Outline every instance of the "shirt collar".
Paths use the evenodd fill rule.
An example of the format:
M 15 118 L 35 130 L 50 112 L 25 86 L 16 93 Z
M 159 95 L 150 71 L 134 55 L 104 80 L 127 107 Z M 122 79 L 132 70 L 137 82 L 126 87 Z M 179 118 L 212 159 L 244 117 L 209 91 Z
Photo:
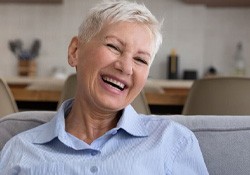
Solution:
M 72 107 L 73 99 L 69 99 L 62 103 L 61 107 L 58 110 L 58 111 L 51 121 L 45 124 L 40 127 L 41 130 L 39 136 L 34 139 L 33 143 L 41 144 L 49 142 L 57 137 L 59 140 L 69 146 L 72 145 L 71 141 L 68 139 L 69 135 L 65 130 L 65 118 Z M 145 120 L 143 120 L 144 117 L 137 113 L 131 105 L 128 105 L 123 111 L 123 113 L 118 123 L 116 128 L 113 129 L 117 130 L 122 129 L 126 131 L 128 133 L 133 136 L 141 137 L 148 136 L 148 131 L 146 125 Z
M 39 144 L 46 143 L 52 140 L 57 137 L 60 139 L 65 138 L 66 138 L 67 133 L 65 130 L 65 115 L 66 117 L 68 113 L 71 108 L 73 100 L 74 99 L 69 99 L 62 103 L 61 107 L 58 110 L 55 116 L 49 122 L 45 124 L 40 126 L 41 133 L 38 137 L 34 139 L 33 143 L 37 143 Z
M 145 117 L 137 113 L 131 105 L 128 105 L 124 110 L 122 115 L 117 125 L 117 128 L 120 128 L 124 130 L 128 133 L 134 136 L 148 136 L 149 133 L 148 132 L 146 125 L 146 120 L 142 119 Z

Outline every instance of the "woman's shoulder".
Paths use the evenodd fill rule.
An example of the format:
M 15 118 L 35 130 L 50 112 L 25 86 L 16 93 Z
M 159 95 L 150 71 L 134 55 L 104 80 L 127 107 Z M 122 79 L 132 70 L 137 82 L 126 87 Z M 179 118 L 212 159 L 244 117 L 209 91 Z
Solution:
M 162 132 L 162 134 L 171 135 L 173 135 L 177 137 L 185 137 L 187 138 L 194 137 L 194 135 L 192 131 L 182 124 L 172 119 L 176 116 L 174 115 L 146 115 L 140 114 L 139 116 L 143 122 L 149 133 Z

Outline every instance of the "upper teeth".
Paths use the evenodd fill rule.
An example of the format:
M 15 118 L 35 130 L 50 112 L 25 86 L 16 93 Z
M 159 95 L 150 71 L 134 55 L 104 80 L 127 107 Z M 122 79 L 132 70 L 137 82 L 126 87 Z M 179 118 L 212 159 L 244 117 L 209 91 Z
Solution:
M 118 86 L 123 89 L 125 86 L 126 85 L 118 81 L 108 77 L 103 77 L 104 80 L 112 83 Z

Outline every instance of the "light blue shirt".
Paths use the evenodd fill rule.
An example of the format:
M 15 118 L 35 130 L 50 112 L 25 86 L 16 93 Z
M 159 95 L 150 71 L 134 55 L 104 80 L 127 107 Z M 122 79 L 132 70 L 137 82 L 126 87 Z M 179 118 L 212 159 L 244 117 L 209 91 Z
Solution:
M 125 108 L 116 128 L 112 129 L 97 139 L 93 141 L 90 145 L 68 133 L 65 130 L 65 121 L 64 119 L 71 107 L 72 99 L 63 103 L 56 115 L 50 122 L 20 134 L 14 137 L 6 144 L 1 153 L 0 166 L 0 175 L 7 175 L 96 175 L 191 175 L 207 175 L 208 173 L 197 140 L 192 132 L 183 126 L 163 117 L 149 116 L 137 114 L 131 105 Z

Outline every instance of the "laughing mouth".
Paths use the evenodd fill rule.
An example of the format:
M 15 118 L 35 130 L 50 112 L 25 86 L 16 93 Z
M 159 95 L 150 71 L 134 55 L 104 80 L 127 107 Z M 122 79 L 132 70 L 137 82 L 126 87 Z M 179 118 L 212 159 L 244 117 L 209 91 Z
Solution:
M 102 80 L 106 83 L 115 88 L 121 90 L 119 91 L 123 91 L 125 88 L 125 84 L 123 84 L 123 83 L 108 77 L 104 77 L 106 76 L 102 77 Z

